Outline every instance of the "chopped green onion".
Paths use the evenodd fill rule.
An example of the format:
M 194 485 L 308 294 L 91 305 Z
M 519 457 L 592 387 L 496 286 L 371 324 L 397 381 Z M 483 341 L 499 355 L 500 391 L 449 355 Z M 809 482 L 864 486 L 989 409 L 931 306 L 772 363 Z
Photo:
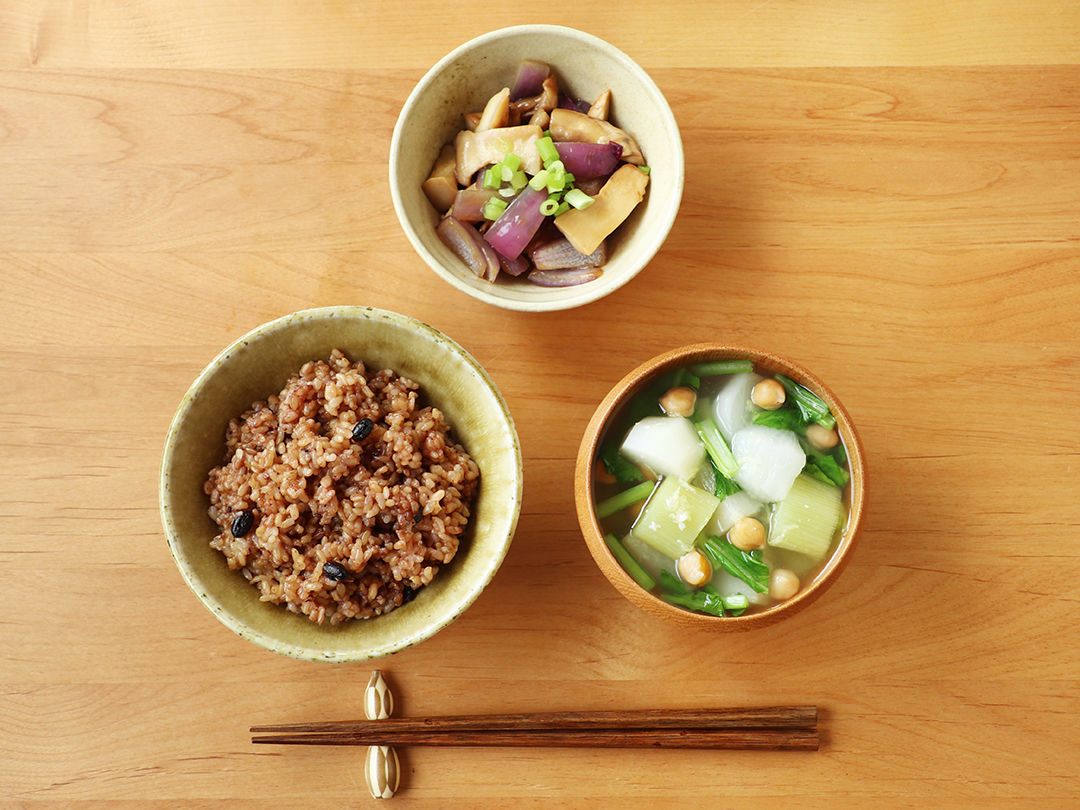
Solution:
M 595 203 L 595 199 L 579 189 L 574 188 L 566 192 L 564 200 L 578 210 L 584 210 Z
M 564 201 L 560 203 L 553 215 L 554 217 L 558 217 L 570 209 L 570 204 Z
M 516 196 L 517 192 L 511 187 L 505 187 L 498 190 L 498 194 L 502 197 L 507 198 L 511 198 Z
M 496 197 L 492 197 L 485 202 L 482 212 L 485 219 L 493 221 L 498 219 L 498 218 L 508 206 L 507 202 Z
M 511 153 L 513 145 L 511 142 L 503 138 L 499 138 L 494 141 L 493 146 L 505 155 Z
M 528 184 L 533 190 L 538 191 L 545 189 L 547 185 L 548 173 L 546 169 L 542 169 L 530 179 Z
M 651 173 L 651 169 L 648 165 L 643 165 L 638 167 L 641 171 L 648 175 Z
M 529 181 L 529 177 L 522 170 L 515 170 L 510 180 L 510 187 L 516 191 L 520 191 L 528 185 Z
M 602 501 L 596 506 L 596 514 L 598 519 L 603 519 L 648 497 L 655 487 L 655 483 L 651 481 L 645 481 L 639 484 Z
M 608 534 L 604 538 L 606 544 L 624 570 L 642 587 L 647 590 L 651 590 L 655 587 L 656 583 L 652 576 L 648 573 L 619 540 L 615 534 Z
M 512 171 L 516 171 L 520 169 L 522 164 L 522 158 L 515 153 L 511 152 L 505 156 L 505 157 L 501 163 Z
M 758 593 L 768 592 L 769 578 L 769 567 L 763 560 L 761 550 L 743 551 L 737 548 L 728 541 L 715 536 L 711 536 L 698 543 L 701 550 L 715 567 L 719 567 L 743 581 Z
M 558 199 L 554 197 L 550 197 L 542 203 L 540 207 L 540 211 L 543 215 L 548 216 L 555 214 L 559 205 Z
M 542 161 L 546 168 L 548 164 L 560 161 L 560 156 L 549 134 L 537 140 L 536 145 Z
M 780 373 L 776 373 L 776 378 L 783 386 L 788 394 L 794 401 L 799 410 L 808 422 L 815 422 L 827 428 L 833 428 L 836 423 L 835 417 L 830 412 L 827 404 L 816 395 L 803 386 Z
M 485 170 L 483 181 L 483 187 L 489 189 L 496 189 L 500 186 L 501 182 L 494 167 L 491 167 Z
M 697 364 L 691 367 L 694 373 L 700 376 L 712 376 L 739 373 L 753 372 L 754 368 L 752 362 L 748 360 L 731 360 L 729 361 L 719 361 L 708 363 Z

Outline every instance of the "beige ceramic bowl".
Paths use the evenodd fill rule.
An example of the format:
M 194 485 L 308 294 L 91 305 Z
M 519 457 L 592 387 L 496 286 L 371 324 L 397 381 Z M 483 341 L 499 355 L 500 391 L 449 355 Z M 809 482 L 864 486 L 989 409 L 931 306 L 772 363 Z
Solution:
M 390 184 L 394 206 L 403 230 L 420 256 L 441 277 L 462 292 L 499 307 L 527 311 L 563 310 L 592 302 L 623 286 L 642 270 L 662 245 L 675 219 L 682 196 L 684 176 L 683 148 L 678 127 L 669 105 L 651 78 L 627 55 L 597 37 L 569 28 L 547 25 L 525 25 L 494 31 L 464 44 L 443 58 L 422 79 L 405 102 L 393 132 L 389 162 Z M 440 151 L 462 128 L 462 114 L 480 110 L 494 93 L 514 82 L 519 61 L 527 58 L 549 62 L 569 94 L 592 101 L 607 88 L 612 90 L 612 120 L 636 138 L 651 169 L 649 188 L 645 199 L 611 239 L 610 257 L 601 278 L 580 286 L 557 289 L 540 287 L 508 276 L 493 284 L 476 278 L 434 233 L 440 217 L 421 189 Z
M 160 477 L 160 513 L 171 552 L 184 579 L 204 605 L 237 635 L 275 652 L 307 661 L 356 662 L 389 655 L 429 638 L 465 611 L 496 573 L 514 535 L 522 494 L 522 457 L 514 424 L 503 398 L 483 368 L 453 340 L 419 321 L 391 312 L 363 307 L 336 307 L 299 312 L 261 326 L 229 346 L 196 379 L 177 410 L 166 439 Z M 320 626 L 277 605 L 261 602 L 257 591 L 237 572 L 228 570 L 224 557 L 207 545 L 218 529 L 208 516 L 209 501 L 202 488 L 209 470 L 223 461 L 226 425 L 256 401 L 281 390 L 288 377 L 309 360 L 327 358 L 334 347 L 371 367 L 390 368 L 419 383 L 423 395 L 442 410 L 453 431 L 481 468 L 481 486 L 460 552 L 413 601 L 384 616 L 332 626 Z
M 720 631 L 740 631 L 768 626 L 796 614 L 817 599 L 838 577 L 852 555 L 862 525 L 866 495 L 866 466 L 859 437 L 848 413 L 836 397 L 820 380 L 793 362 L 777 355 L 752 349 L 714 344 L 695 344 L 664 353 L 641 365 L 617 383 L 597 408 L 584 434 L 577 459 L 575 479 L 576 503 L 580 526 L 592 556 L 609 581 L 632 603 L 647 613 L 683 626 Z M 724 618 L 695 613 L 672 605 L 643 589 L 626 573 L 607 548 L 596 516 L 593 488 L 594 467 L 609 422 L 634 395 L 664 373 L 693 364 L 734 359 L 751 360 L 757 368 L 773 373 L 780 372 L 813 391 L 827 403 L 836 418 L 840 435 L 848 453 L 851 478 L 847 523 L 839 543 L 821 572 L 792 599 L 759 612 Z

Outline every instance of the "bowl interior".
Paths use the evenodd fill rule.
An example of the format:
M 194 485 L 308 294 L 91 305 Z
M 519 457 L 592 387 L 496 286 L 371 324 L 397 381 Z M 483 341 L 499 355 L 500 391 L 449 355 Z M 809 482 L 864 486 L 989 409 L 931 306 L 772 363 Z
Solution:
M 160 484 L 161 514 L 171 551 L 184 579 L 207 608 L 239 635 L 273 651 L 301 659 L 338 662 L 359 661 L 394 653 L 426 638 L 464 612 L 499 568 L 515 529 L 522 497 L 521 452 L 511 416 L 497 388 L 476 361 L 450 338 L 422 323 L 391 312 L 361 307 L 338 307 L 296 313 L 256 329 L 222 352 L 196 380 L 179 405 L 164 447 Z M 288 378 L 310 359 L 326 359 L 335 347 L 370 367 L 389 368 L 418 382 L 423 396 L 442 410 L 453 431 L 481 468 L 481 484 L 461 549 L 453 561 L 411 602 L 380 618 L 320 626 L 279 606 L 258 601 L 258 592 L 237 572 L 229 571 L 222 555 L 207 545 L 218 530 L 207 514 L 209 502 L 202 488 L 209 470 L 223 461 L 225 430 L 230 419 L 240 415 L 253 402 L 280 391 Z
M 499 30 L 466 43 L 438 62 L 418 84 L 405 103 L 393 134 L 389 163 L 391 192 L 401 225 L 417 252 L 436 273 L 460 290 L 479 299 L 506 308 L 530 311 L 565 309 L 593 301 L 628 282 L 662 246 L 677 213 L 683 190 L 683 149 L 677 123 L 658 86 L 631 58 L 604 41 L 583 32 L 558 26 L 528 25 Z M 481 110 L 495 92 L 514 83 L 518 64 L 524 57 L 549 62 L 567 93 L 591 101 L 606 89 L 612 89 L 612 120 L 631 134 L 640 144 L 651 169 L 648 194 L 609 244 L 610 257 L 602 278 L 574 288 L 543 288 L 519 279 L 505 278 L 494 284 L 477 279 L 434 233 L 440 217 L 420 188 L 440 151 L 461 130 L 463 113 Z
M 788 359 L 755 349 L 715 344 L 695 344 L 664 353 L 641 365 L 616 384 L 597 408 L 585 432 L 579 451 L 575 474 L 575 495 L 580 526 L 591 553 L 604 574 L 623 595 L 646 613 L 687 626 L 723 631 L 739 631 L 770 625 L 805 608 L 820 596 L 840 574 L 851 555 L 861 527 L 866 495 L 866 475 L 864 454 L 857 432 L 849 414 L 833 393 L 816 377 Z M 610 421 L 635 394 L 662 374 L 688 365 L 729 359 L 751 360 L 760 369 L 782 373 L 813 391 L 827 403 L 837 420 L 837 428 L 847 449 L 851 477 L 847 521 L 841 538 L 822 570 L 791 599 L 762 611 L 735 617 L 722 618 L 690 612 L 671 605 L 640 587 L 624 570 L 604 543 L 602 530 L 596 515 L 593 487 L 595 459 Z

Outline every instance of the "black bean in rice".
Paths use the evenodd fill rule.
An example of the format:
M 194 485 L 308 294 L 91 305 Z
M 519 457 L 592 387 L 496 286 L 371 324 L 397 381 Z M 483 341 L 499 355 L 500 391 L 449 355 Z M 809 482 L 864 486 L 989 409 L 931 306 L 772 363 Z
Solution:
M 321 624 L 387 614 L 432 580 L 441 566 L 452 561 L 470 515 L 469 506 L 479 483 L 479 469 L 462 446 L 449 437 L 449 427 L 437 407 L 419 405 L 419 385 L 387 369 L 369 375 L 363 363 L 352 363 L 336 349 L 327 361 L 311 361 L 289 380 L 281 393 L 259 402 L 230 423 L 226 435 L 227 452 L 223 465 L 210 471 L 205 489 L 210 498 L 210 516 L 222 529 L 210 543 L 259 590 L 262 600 L 282 605 Z M 254 516 L 253 530 L 237 538 L 231 530 L 235 518 L 246 510 Z M 356 425 L 366 419 L 373 423 L 355 433 Z

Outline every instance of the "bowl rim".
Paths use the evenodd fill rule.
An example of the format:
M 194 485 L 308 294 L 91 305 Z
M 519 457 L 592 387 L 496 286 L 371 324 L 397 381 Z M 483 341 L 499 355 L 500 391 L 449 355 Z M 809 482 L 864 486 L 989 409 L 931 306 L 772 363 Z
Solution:
M 523 492 L 523 459 L 520 441 L 512 415 L 503 395 L 482 365 L 463 347 L 440 330 L 415 318 L 388 310 L 364 306 L 327 306 L 302 310 L 278 317 L 255 327 L 226 346 L 201 370 L 182 397 L 171 419 L 161 451 L 158 481 L 159 515 L 171 556 L 184 581 L 202 605 L 235 634 L 265 649 L 287 657 L 308 661 L 334 663 L 356 663 L 389 656 L 430 638 L 456 620 L 471 606 L 494 577 L 508 553 L 518 525 Z M 196 398 L 208 385 L 231 354 L 265 335 L 326 318 L 381 320 L 422 332 L 434 342 L 445 346 L 462 360 L 483 383 L 499 409 L 502 427 L 506 432 L 515 461 L 511 511 L 505 523 L 505 538 L 494 553 L 485 554 L 477 577 L 469 582 L 436 620 L 416 631 L 402 635 L 391 642 L 344 652 L 322 650 L 308 645 L 283 640 L 280 636 L 260 631 L 246 624 L 206 589 L 193 563 L 185 558 L 171 510 L 171 460 L 180 449 L 179 434 Z
M 815 601 L 833 584 L 850 560 L 861 534 L 866 504 L 867 480 L 865 455 L 859 435 L 850 414 L 833 392 L 815 375 L 788 357 L 745 345 L 703 342 L 686 345 L 663 352 L 641 363 L 613 385 L 595 410 L 583 434 L 575 466 L 575 500 L 579 526 L 592 556 L 612 585 L 639 609 L 656 617 L 690 627 L 721 631 L 741 631 L 768 626 L 796 613 Z M 849 510 L 846 525 L 836 548 L 811 585 L 792 598 L 762 611 L 734 617 L 717 617 L 693 612 L 673 606 L 642 588 L 620 565 L 603 540 L 603 532 L 594 512 L 592 484 L 596 456 L 606 421 L 642 386 L 657 375 L 673 368 L 711 359 L 748 359 L 763 368 L 784 373 L 809 388 L 826 402 L 835 417 L 848 454 L 851 477 Z
M 681 135 L 674 113 L 655 80 L 632 58 L 622 50 L 596 35 L 569 26 L 539 23 L 509 26 L 484 33 L 457 46 L 434 64 L 411 90 L 399 113 L 391 137 L 388 164 L 390 192 L 397 219 L 410 244 L 432 271 L 459 291 L 485 303 L 511 310 L 534 312 L 559 311 L 579 307 L 603 298 L 626 285 L 642 271 L 663 246 L 678 215 L 685 184 L 685 158 Z M 632 73 L 645 89 L 660 101 L 658 113 L 673 137 L 673 182 L 660 226 L 635 252 L 640 264 L 636 269 L 602 283 L 589 283 L 560 289 L 558 296 L 538 300 L 510 298 L 500 294 L 494 284 L 491 291 L 471 285 L 458 275 L 448 270 L 422 241 L 421 236 L 408 215 L 395 168 L 399 163 L 402 139 L 405 135 L 407 114 L 433 83 L 463 55 L 494 42 L 511 37 L 534 36 L 540 34 L 556 35 L 587 44 L 606 53 Z

